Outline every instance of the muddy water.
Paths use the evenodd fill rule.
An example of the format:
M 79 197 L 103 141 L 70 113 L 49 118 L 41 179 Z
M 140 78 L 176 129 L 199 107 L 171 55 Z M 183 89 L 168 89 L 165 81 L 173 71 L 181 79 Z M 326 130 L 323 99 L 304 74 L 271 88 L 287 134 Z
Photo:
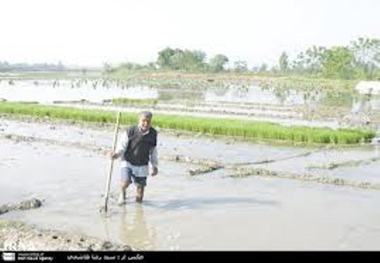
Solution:
M 73 231 L 128 244 L 141 249 L 170 250 L 208 250 L 303 249 L 307 250 L 322 249 L 380 249 L 380 213 L 377 208 L 380 200 L 380 191 L 366 190 L 282 179 L 253 177 L 239 178 L 224 177 L 225 171 L 221 170 L 200 176 L 189 176 L 188 169 L 198 166 L 165 161 L 160 161 L 160 175 L 149 178 L 145 201 L 141 206 L 133 202 L 135 188 L 129 189 L 127 206 L 119 207 L 115 204 L 118 175 L 117 168 L 113 177 L 112 194 L 109 217 L 105 218 L 97 212 L 105 184 L 108 161 L 99 153 L 83 149 L 33 141 L 19 141 L 2 137 L 0 141 L 0 202 L 24 200 L 35 197 L 45 200 L 42 208 L 26 212 L 10 212 L 2 217 L 10 219 L 17 219 L 55 229 Z M 199 137 L 176 136 L 160 133 L 160 155 L 175 154 L 211 159 L 226 163 L 248 162 L 254 160 L 278 159 L 313 151 L 310 156 L 286 160 L 301 164 L 309 157 L 309 163 L 322 161 L 344 161 L 356 156 L 369 157 L 376 153 L 367 148 L 353 149 L 342 157 L 340 152 L 326 154 L 326 158 L 318 157 L 323 155 L 319 149 L 294 148 L 221 141 Z M 102 146 L 111 145 L 112 128 L 85 128 L 49 123 L 40 124 L 1 119 L 0 135 L 15 134 L 73 142 L 87 143 Z M 280 165 L 280 161 L 270 164 L 274 170 L 277 164 L 283 170 L 307 169 L 300 166 Z M 362 173 L 360 180 L 369 178 Z M 345 167 L 355 175 L 356 170 Z

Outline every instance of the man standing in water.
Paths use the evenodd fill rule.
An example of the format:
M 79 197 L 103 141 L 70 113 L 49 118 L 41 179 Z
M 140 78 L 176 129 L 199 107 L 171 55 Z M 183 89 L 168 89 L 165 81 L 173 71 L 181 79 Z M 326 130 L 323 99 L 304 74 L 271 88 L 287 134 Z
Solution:
M 136 198 L 136 202 L 142 203 L 144 194 L 144 190 L 149 172 L 149 163 L 151 164 L 152 168 L 150 175 L 154 176 L 158 174 L 158 159 L 156 146 L 157 144 L 157 131 L 151 126 L 152 116 L 152 112 L 144 111 L 139 114 L 139 121 L 137 126 L 132 126 L 127 129 L 115 152 L 110 152 L 110 158 L 116 159 L 121 157 L 121 193 L 118 202 L 120 205 L 125 204 L 126 198 L 126 190 L 133 181 L 137 189 Z

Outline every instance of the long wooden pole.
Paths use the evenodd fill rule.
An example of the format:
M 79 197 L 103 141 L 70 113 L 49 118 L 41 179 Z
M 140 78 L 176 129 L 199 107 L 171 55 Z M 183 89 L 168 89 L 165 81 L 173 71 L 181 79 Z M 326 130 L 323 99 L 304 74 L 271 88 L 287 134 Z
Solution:
M 105 192 L 105 197 L 104 202 L 105 200 L 104 207 L 104 211 L 107 212 L 108 208 L 108 203 L 110 188 L 111 180 L 113 169 L 114 159 L 112 158 L 110 162 L 109 172 L 108 174 Z M 116 122 L 114 133 L 112 149 L 112 152 L 115 152 L 116 148 L 117 140 L 118 135 L 121 112 L 118 112 Z

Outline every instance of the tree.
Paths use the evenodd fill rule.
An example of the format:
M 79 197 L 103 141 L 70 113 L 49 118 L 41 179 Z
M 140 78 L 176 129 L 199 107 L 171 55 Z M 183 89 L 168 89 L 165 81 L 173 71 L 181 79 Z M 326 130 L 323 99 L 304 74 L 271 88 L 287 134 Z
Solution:
M 380 39 L 361 38 L 357 38 L 359 39 L 351 42 L 350 48 L 352 51 L 354 56 L 354 60 L 353 62 L 358 74 L 366 78 L 371 79 L 374 77 L 375 71 L 379 68 L 380 64 Z
M 287 72 L 288 70 L 289 63 L 288 60 L 288 54 L 287 56 L 286 52 L 283 52 L 280 57 L 279 59 L 279 63 L 280 69 L 282 72 Z
M 158 53 L 157 64 L 160 68 L 170 68 L 170 58 L 175 54 L 175 50 L 172 49 L 168 47 L 162 50 Z
M 205 62 L 206 57 L 206 53 L 200 50 L 192 50 L 194 51 L 190 51 L 192 59 L 194 63 L 195 64 L 199 65 L 203 65 Z
M 228 57 L 222 54 L 218 54 L 216 55 L 210 59 L 209 64 L 209 69 L 213 72 L 219 72 L 224 70 L 225 68 L 224 69 L 225 64 L 229 62 L 229 61 Z
M 300 52 L 297 56 L 295 60 L 292 62 L 292 66 L 291 66 L 294 71 L 299 73 L 303 73 L 305 70 L 305 59 L 304 61 L 305 56 L 304 52 Z
M 291 62 L 291 67 L 294 72 L 312 74 L 321 74 L 326 77 L 345 78 L 358 78 L 375 79 L 380 69 L 380 39 L 360 38 L 355 41 L 352 41 L 349 47 L 341 46 L 328 49 L 324 47 L 320 47 L 314 46 L 303 52 L 300 52 L 295 60 Z
M 206 53 L 200 50 L 189 50 L 175 49 L 167 48 L 161 51 L 160 50 L 157 61 L 157 65 L 162 68 L 166 68 L 174 70 L 197 71 L 204 70 L 206 65 L 205 61 L 206 57 Z
M 290 68 L 294 71 L 298 73 L 304 73 L 314 74 L 321 73 L 322 71 L 322 63 L 325 55 L 326 49 L 325 47 L 320 47 L 314 46 L 312 47 L 307 49 L 307 50 L 300 52 L 297 56 L 295 60 L 290 63 Z
M 206 57 L 206 53 L 200 50 L 192 50 L 194 51 L 189 50 L 185 50 L 184 53 L 184 63 L 183 61 L 184 66 L 183 69 L 189 71 L 200 71 L 204 70 L 206 65 L 205 62 Z
M 325 55 L 322 62 L 323 68 L 323 72 L 324 76 L 330 78 L 334 77 L 348 79 L 352 78 L 353 74 L 353 69 L 352 65 L 354 58 L 354 56 L 350 49 L 346 47 L 342 47 L 334 47 L 330 49 L 326 50 Z
M 325 53 L 327 49 L 325 47 L 321 47 L 313 46 L 305 51 L 304 58 L 304 64 L 303 62 L 306 72 L 313 74 L 318 73 L 322 72 L 322 63 L 325 56 Z
M 171 69 L 175 70 L 179 70 L 184 68 L 184 66 L 185 56 L 184 51 L 180 50 L 181 49 L 177 49 L 173 52 L 175 53 L 171 56 L 170 56 L 168 65 Z

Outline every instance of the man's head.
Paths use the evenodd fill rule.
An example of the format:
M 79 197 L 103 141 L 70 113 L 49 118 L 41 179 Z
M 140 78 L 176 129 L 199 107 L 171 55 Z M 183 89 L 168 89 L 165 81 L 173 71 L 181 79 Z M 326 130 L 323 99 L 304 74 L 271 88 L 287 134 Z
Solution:
M 139 126 L 140 128 L 143 132 L 148 131 L 151 126 L 151 124 L 152 116 L 153 116 L 151 112 L 147 111 L 142 111 L 144 112 L 140 112 L 139 117 Z

